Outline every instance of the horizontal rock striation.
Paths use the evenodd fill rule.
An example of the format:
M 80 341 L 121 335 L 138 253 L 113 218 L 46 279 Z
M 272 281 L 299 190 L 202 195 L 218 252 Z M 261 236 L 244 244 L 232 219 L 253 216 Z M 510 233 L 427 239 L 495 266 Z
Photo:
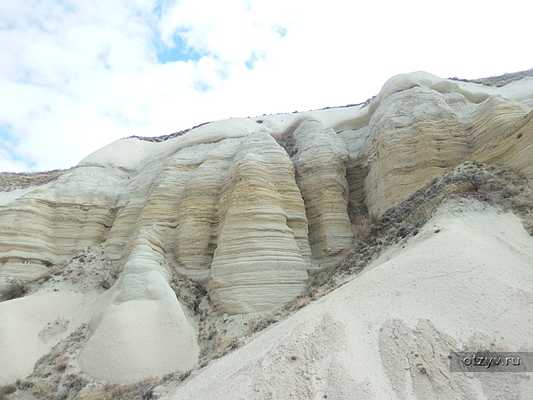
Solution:
M 370 119 L 369 126 L 372 138 L 367 151 L 367 161 L 370 169 L 365 181 L 366 201 L 372 213 L 378 215 L 399 202 L 435 177 L 440 175 L 466 158 L 468 150 L 468 142 L 463 127 L 458 120 L 453 109 L 447 102 L 445 97 L 435 90 L 423 87 L 415 87 L 391 95 L 383 100 Z
M 197 307 L 181 304 L 169 283 L 177 275 L 208 292 L 209 312 L 233 314 L 263 314 L 283 306 L 306 291 L 310 276 L 336 267 L 347 252 L 372 229 L 372 222 L 434 180 L 468 160 L 501 165 L 521 174 L 526 181 L 533 179 L 533 79 L 527 75 L 495 86 L 443 79 L 421 72 L 392 77 L 377 96 L 362 104 L 312 111 L 214 122 L 154 140 L 133 137 L 120 140 L 95 153 L 71 169 L 34 175 L 0 174 L 0 300 L 5 311 L 15 294 L 23 295 L 25 286 L 67 266 L 69 260 L 95 244 L 104 249 L 105 259 L 119 275 L 118 280 L 101 286 L 88 306 L 89 338 L 81 353 L 81 368 L 96 378 L 122 382 L 177 370 L 186 371 L 198 363 Z M 0 337 L 0 345 L 14 341 L 12 332 L 7 339 Z M 42 355 L 35 349 L 35 360 Z
M 306 212 L 309 223 L 309 242 L 313 256 L 321 266 L 331 265 L 335 260 L 334 256 L 351 247 L 353 237 L 347 207 L 349 190 L 346 178 L 346 163 L 348 156 L 345 144 L 335 133 L 334 129 L 325 129 L 318 120 L 304 120 L 293 133 L 295 141 L 295 154 L 293 158 L 296 171 L 296 178 L 306 205 Z
M 466 160 L 474 160 L 500 164 L 514 168 L 531 176 L 532 168 L 529 161 L 533 155 L 531 145 L 531 112 L 526 103 L 515 102 L 499 96 L 492 96 L 466 90 L 453 83 L 436 79 L 434 76 L 416 75 L 394 77 L 384 88 L 369 111 L 368 125 L 358 130 L 365 134 L 369 130 L 369 137 L 360 166 L 367 166 L 368 174 L 365 179 L 365 202 L 371 214 L 379 216 L 433 179 L 441 175 Z M 356 133 L 347 136 L 348 143 L 353 143 Z
M 161 231 L 161 244 L 169 267 L 211 287 L 213 296 L 220 309 L 244 310 L 245 299 L 225 302 L 222 293 L 236 295 L 231 286 L 251 288 L 269 282 L 262 278 L 256 283 L 250 274 L 240 283 L 238 268 L 229 273 L 230 265 L 246 264 L 246 252 L 267 252 L 275 246 L 277 253 L 268 257 L 291 260 L 286 283 L 295 289 L 277 301 L 275 291 L 262 295 L 273 308 L 299 292 L 306 279 L 302 269 L 310 271 L 333 266 L 351 245 L 358 226 L 368 213 L 378 216 L 435 178 L 466 160 L 500 163 L 532 176 L 532 112 L 529 106 L 530 98 L 516 88 L 517 81 L 495 88 L 464 82 L 444 80 L 423 72 L 393 77 L 385 84 L 379 95 L 367 103 L 351 107 L 327 109 L 304 114 L 265 117 L 260 120 L 231 120 L 200 126 L 184 135 L 178 135 L 154 142 L 126 139 L 96 153 L 76 167 L 36 181 L 33 189 L 25 175 L 19 184 L 14 174 L 9 175 L 9 187 L 21 191 L 19 198 L 0 207 L 0 269 L 7 278 L 13 270 L 27 269 L 26 279 L 42 276 L 45 266 L 61 263 L 88 246 L 102 243 L 109 259 L 123 267 L 128 261 L 137 231 L 155 226 Z M 245 229 L 253 229 L 257 243 L 246 245 Z M 271 138 L 284 136 L 285 150 Z M 261 251 L 257 244 L 262 241 L 265 247 Z
M 437 177 L 466 160 L 500 163 L 532 177 L 532 111 L 524 91 L 507 91 L 507 85 L 497 88 L 441 79 L 424 72 L 392 77 L 371 102 L 351 107 L 326 109 L 308 113 L 266 117 L 259 120 L 230 120 L 200 126 L 184 135 L 178 135 L 154 142 L 126 139 L 92 155 L 76 167 L 37 181 L 32 189 L 25 175 L 19 185 L 14 174 L 9 175 L 9 187 L 21 193 L 18 199 L 0 206 L 0 276 L 7 278 L 26 268 L 25 280 L 42 278 L 47 266 L 64 262 L 81 250 L 95 244 L 103 244 L 107 257 L 122 269 L 131 256 L 137 233 L 155 226 L 160 232 L 165 261 L 170 268 L 210 287 L 213 300 L 222 311 L 235 312 L 276 307 L 293 297 L 305 287 L 306 272 L 334 266 L 359 234 L 369 214 L 379 216 Z M 291 288 L 282 297 L 279 293 L 284 285 Z
M 307 277 L 305 258 L 310 256 L 305 241 L 306 227 L 303 202 L 296 187 L 289 158 L 268 133 L 258 132 L 243 140 L 235 157 L 220 202 L 220 217 L 219 238 L 213 260 L 209 282 L 210 295 L 214 302 L 226 311 L 236 313 L 265 311 L 284 304 L 291 300 L 303 291 Z
M 218 211 L 222 189 L 241 139 L 229 139 L 213 147 L 205 156 L 205 160 L 195 169 L 185 187 L 179 202 L 176 233 L 174 240 L 176 261 L 182 272 L 191 277 L 207 281 L 211 264 L 218 240 L 218 229 L 220 218 Z
M 98 205 L 87 205 L 52 202 L 40 199 L 22 199 L 14 208 L 5 208 L 0 210 L 0 222 L 2 239 L 0 243 L 0 253 L 3 258 L 16 258 L 34 261 L 49 265 L 66 258 L 78 250 L 103 241 L 113 223 L 116 211 L 112 208 Z
M 528 111 L 519 104 L 506 102 L 498 98 L 491 98 L 480 107 L 473 118 L 468 130 L 472 138 L 473 146 L 472 159 L 488 163 L 496 163 L 505 165 L 523 173 L 529 178 L 533 178 L 533 166 L 531 161 L 533 157 L 533 111 Z

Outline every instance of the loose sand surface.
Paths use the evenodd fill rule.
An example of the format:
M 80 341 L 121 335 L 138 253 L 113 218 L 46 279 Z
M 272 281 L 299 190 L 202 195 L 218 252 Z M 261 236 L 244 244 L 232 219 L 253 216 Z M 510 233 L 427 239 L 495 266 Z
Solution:
M 391 250 L 377 263 L 347 284 L 308 306 L 287 319 L 268 328 L 249 344 L 196 372 L 168 398 L 177 400 L 194 399 L 424 399 L 460 399 L 513 398 L 521 392 L 522 398 L 533 398 L 532 374 L 463 374 L 450 372 L 448 354 L 453 350 L 467 349 L 474 350 L 488 349 L 514 351 L 533 350 L 533 239 L 527 234 L 518 218 L 481 203 L 465 200 L 448 202 L 405 247 Z

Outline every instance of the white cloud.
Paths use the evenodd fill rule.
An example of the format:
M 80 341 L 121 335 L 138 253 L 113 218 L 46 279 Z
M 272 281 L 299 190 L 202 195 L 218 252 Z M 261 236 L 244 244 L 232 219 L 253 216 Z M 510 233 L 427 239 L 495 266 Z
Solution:
M 384 81 L 393 74 L 422 69 L 443 76 L 479 77 L 533 67 L 533 55 L 529 50 L 529 21 L 533 6 L 528 2 L 510 0 L 496 7 L 490 2 L 371 1 L 253 0 L 134 0 L 87 1 L 77 0 L 23 0 L 0 3 L 0 44 L 3 53 L 0 62 L 0 126 L 9 126 L 10 134 L 18 139 L 8 152 L 0 152 L 0 169 L 30 168 L 43 169 L 71 166 L 91 152 L 115 139 L 132 134 L 161 135 L 209 120 L 274 112 L 300 110 L 361 101 L 377 92 Z M 166 61 L 158 51 L 166 45 L 178 47 L 184 53 Z M 173 49 L 167 48 L 164 56 L 168 56 Z

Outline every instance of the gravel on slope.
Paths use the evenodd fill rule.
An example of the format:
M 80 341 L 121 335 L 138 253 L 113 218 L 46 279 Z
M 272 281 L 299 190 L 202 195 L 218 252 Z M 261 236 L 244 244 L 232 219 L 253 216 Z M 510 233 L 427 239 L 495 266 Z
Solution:
M 29 173 L 23 172 L 19 173 L 7 172 L 0 172 L 0 191 L 11 191 L 17 189 L 22 189 L 34 186 L 43 185 L 56 179 L 63 174 L 65 170 L 56 169 L 56 170 Z

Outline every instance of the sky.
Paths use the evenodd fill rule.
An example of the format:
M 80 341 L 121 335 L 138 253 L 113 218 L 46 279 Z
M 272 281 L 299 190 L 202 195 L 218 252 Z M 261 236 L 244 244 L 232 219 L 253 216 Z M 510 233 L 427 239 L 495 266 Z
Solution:
M 0 171 L 29 171 L 71 167 L 94 151 L 119 138 L 132 135 L 157 136 L 171 133 L 207 121 L 272 113 L 299 111 L 360 102 L 376 94 L 387 79 L 396 74 L 422 70 L 444 77 L 477 78 L 532 68 L 531 29 L 532 1 L 481 1 L 281 0 L 1 0 L 0 8 Z

